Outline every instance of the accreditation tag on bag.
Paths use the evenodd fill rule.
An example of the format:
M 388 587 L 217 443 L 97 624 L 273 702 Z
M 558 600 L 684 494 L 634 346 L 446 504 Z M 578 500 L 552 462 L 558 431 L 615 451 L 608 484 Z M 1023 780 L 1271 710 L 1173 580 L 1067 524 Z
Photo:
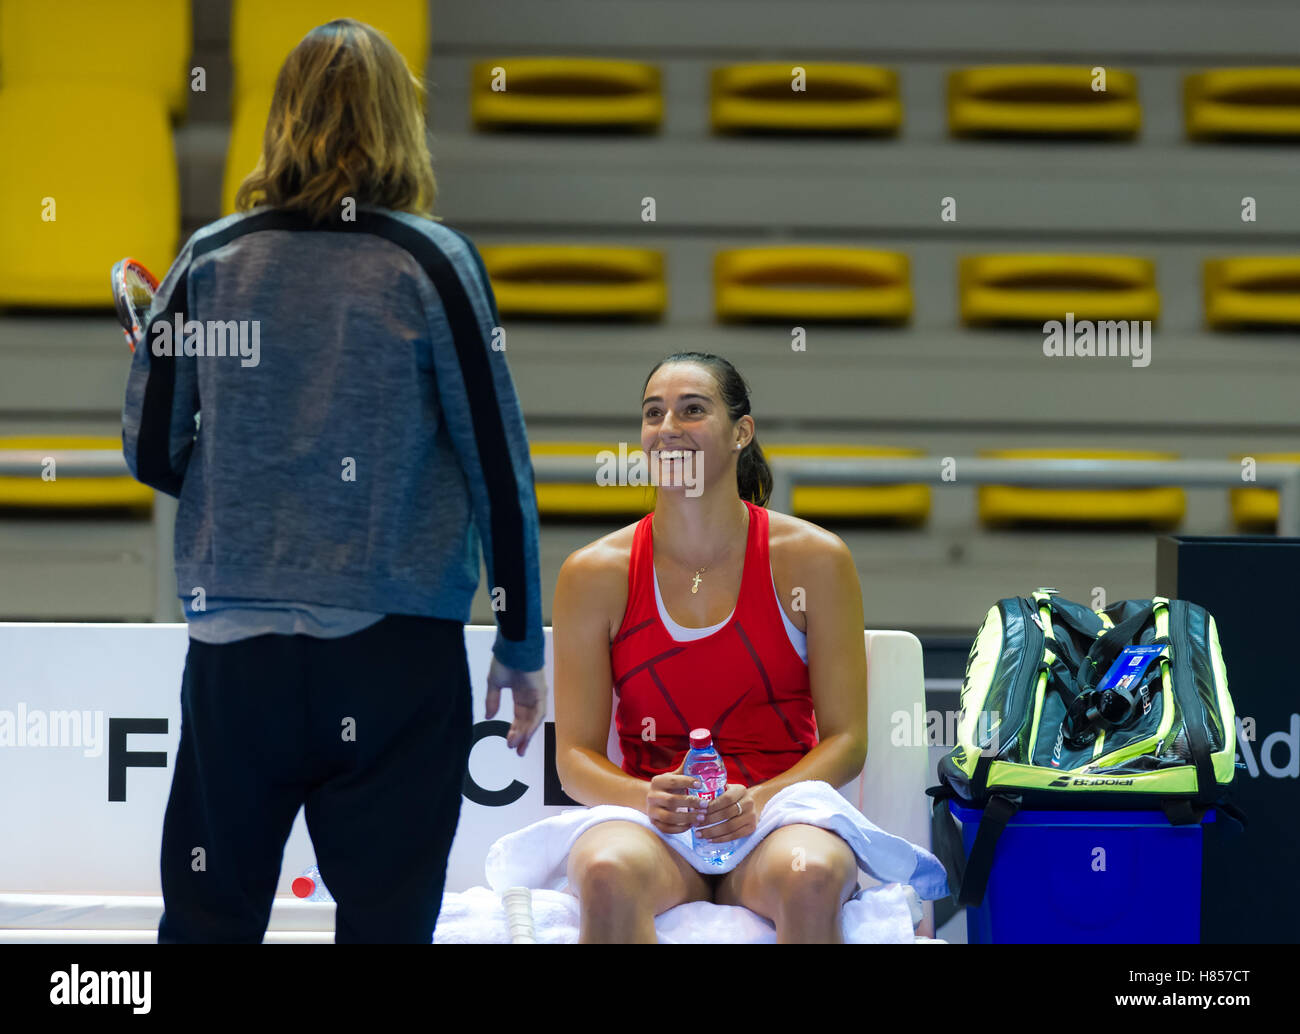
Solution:
M 1159 644 L 1147 644 L 1126 646 L 1105 674 L 1098 688 L 1103 691 L 1110 689 L 1126 689 L 1139 681 L 1151 661 L 1162 654 L 1165 647 Z

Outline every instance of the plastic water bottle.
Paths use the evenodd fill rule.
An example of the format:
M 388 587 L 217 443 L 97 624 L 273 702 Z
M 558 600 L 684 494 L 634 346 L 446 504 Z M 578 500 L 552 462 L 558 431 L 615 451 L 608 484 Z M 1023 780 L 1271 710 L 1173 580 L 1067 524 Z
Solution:
M 323 882 L 318 867 L 314 864 L 301 875 L 292 881 L 291 888 L 296 897 L 311 901 L 325 901 L 330 902 L 334 900 Z
M 686 757 L 683 773 L 698 779 L 703 785 L 703 789 L 697 790 L 696 795 L 702 801 L 710 801 L 723 793 L 727 784 L 726 769 L 721 757 L 713 746 L 710 730 L 701 728 L 690 732 L 691 748 Z M 717 843 L 710 842 L 698 834 L 698 827 L 692 827 L 692 845 L 697 854 L 711 864 L 722 865 L 734 852 L 739 840 Z

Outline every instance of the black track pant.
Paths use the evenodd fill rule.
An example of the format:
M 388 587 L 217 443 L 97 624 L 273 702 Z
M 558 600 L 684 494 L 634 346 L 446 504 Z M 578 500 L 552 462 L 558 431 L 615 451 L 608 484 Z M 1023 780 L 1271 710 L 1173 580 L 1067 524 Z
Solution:
M 300 635 L 263 635 L 224 645 L 190 642 L 183 678 L 181 739 L 163 828 L 161 865 L 164 907 L 158 943 L 261 942 L 269 920 L 285 844 L 301 805 L 324 882 L 336 901 L 336 942 L 430 943 L 443 893 L 447 860 L 459 815 L 471 738 L 471 697 L 462 623 L 394 614 L 353 635 L 329 640 Z

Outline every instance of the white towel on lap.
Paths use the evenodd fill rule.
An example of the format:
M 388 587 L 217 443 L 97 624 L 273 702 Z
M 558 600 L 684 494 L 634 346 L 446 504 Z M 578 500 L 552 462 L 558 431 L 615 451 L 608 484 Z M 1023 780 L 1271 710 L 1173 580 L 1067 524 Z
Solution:
M 729 944 L 776 943 L 774 924 L 746 908 L 694 901 L 671 909 L 655 918 L 658 943 Z M 842 907 L 842 930 L 845 943 L 914 943 L 914 923 L 920 910 L 911 910 L 915 899 L 906 886 L 891 884 L 862 890 Z M 484 886 L 446 894 L 436 927 L 433 944 L 508 944 L 510 940 L 505 910 L 500 895 Z M 539 944 L 574 944 L 579 939 L 580 907 L 578 900 L 568 893 L 550 890 L 537 890 L 531 893 L 535 941 Z
M 737 866 L 767 834 L 782 826 L 799 823 L 827 829 L 842 837 L 855 852 L 860 869 L 884 883 L 911 884 L 922 899 L 937 899 L 948 895 L 947 874 L 938 859 L 926 849 L 880 829 L 858 811 L 835 789 L 823 781 L 800 781 L 776 793 L 764 807 L 755 830 L 722 865 L 712 865 L 694 852 L 690 831 L 670 836 L 655 829 L 646 815 L 635 809 L 613 805 L 571 809 L 499 838 L 489 850 L 485 864 L 488 885 L 499 894 L 513 885 L 560 892 L 567 889 L 567 858 L 572 845 L 583 832 L 599 822 L 614 820 L 632 821 L 652 830 L 703 874 L 724 874 Z

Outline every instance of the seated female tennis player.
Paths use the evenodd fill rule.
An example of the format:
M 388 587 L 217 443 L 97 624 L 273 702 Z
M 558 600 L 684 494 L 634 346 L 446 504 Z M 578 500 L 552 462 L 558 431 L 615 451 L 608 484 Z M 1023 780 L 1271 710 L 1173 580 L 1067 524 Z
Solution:
M 552 613 L 558 773 L 566 793 L 584 805 L 617 804 L 639 809 L 666 835 L 692 829 L 716 844 L 752 835 L 763 808 L 777 791 L 801 780 L 821 780 L 837 788 L 856 778 L 865 762 L 867 742 L 867 692 L 861 591 L 851 554 L 840 538 L 804 520 L 765 509 L 772 478 L 757 441 L 745 382 L 728 361 L 705 353 L 678 353 L 656 365 L 643 388 L 641 445 L 648 457 L 657 454 L 660 481 L 652 514 L 571 554 L 560 571 Z M 744 906 L 774 922 L 778 942 L 841 943 L 840 908 L 857 888 L 857 861 L 846 841 L 830 831 L 801 823 L 771 831 L 730 873 L 702 875 L 656 834 L 635 822 L 611 820 L 594 825 L 577 839 L 568 858 L 569 888 L 581 900 L 581 942 L 656 942 L 655 916 L 682 903 L 704 900 Z M 709 728 L 727 769 L 728 787 L 716 800 L 704 803 L 690 791 L 694 781 L 681 773 L 691 729 Z M 606 758 L 611 711 L 616 700 L 622 770 Z

